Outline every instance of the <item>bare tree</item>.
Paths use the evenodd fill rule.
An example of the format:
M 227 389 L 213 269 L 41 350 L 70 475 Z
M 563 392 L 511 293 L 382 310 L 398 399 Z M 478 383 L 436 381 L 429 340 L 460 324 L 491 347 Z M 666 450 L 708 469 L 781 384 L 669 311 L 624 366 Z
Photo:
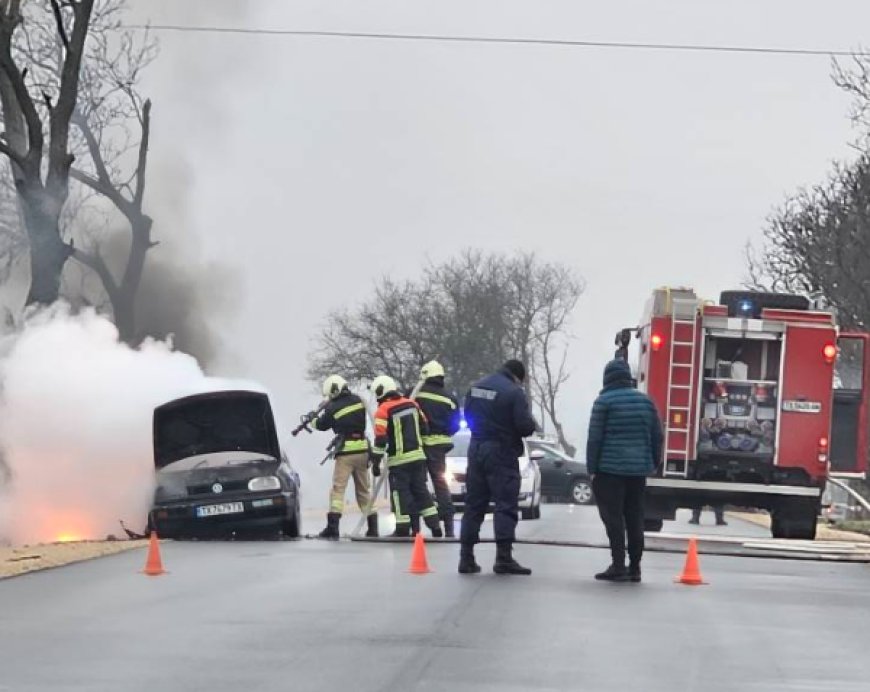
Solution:
M 854 55 L 847 67 L 835 59 L 833 66 L 833 78 L 836 85 L 854 97 L 850 117 L 855 125 L 865 130 L 864 137 L 870 136 L 870 54 L 862 53 Z
M 54 16 L 56 33 L 61 47 L 62 65 L 56 91 L 42 91 L 40 107 L 27 82 L 28 67 L 22 66 L 21 55 L 14 47 L 23 23 L 20 0 L 0 0 L 0 95 L 5 133 L 0 145 L 0 152 L 9 159 L 30 247 L 31 281 L 27 302 L 49 304 L 58 299 L 62 270 L 73 249 L 63 240 L 60 223 L 62 211 L 69 193 L 69 176 L 73 158 L 69 146 L 71 122 L 77 101 L 82 60 L 94 0 L 50 0 L 50 10 Z
M 374 297 L 355 310 L 344 310 L 332 314 L 311 355 L 309 374 L 315 380 L 337 371 L 354 380 L 368 380 L 380 373 L 390 374 L 408 389 L 416 380 L 421 364 L 435 356 L 447 367 L 449 383 L 461 396 L 473 382 L 513 356 L 523 359 L 529 369 L 528 393 L 551 422 L 560 442 L 572 455 L 575 450 L 565 436 L 557 405 L 560 392 L 569 376 L 567 368 L 567 324 L 584 286 L 583 281 L 565 266 L 543 262 L 531 253 L 511 257 L 468 250 L 447 261 L 427 266 L 418 281 L 398 283 L 387 280 L 376 289 Z

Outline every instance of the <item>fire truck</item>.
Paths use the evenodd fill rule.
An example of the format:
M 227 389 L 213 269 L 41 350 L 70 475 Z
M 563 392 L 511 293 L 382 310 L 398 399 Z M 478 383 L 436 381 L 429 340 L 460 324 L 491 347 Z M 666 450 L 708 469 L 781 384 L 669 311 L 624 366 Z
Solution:
M 661 288 L 652 293 L 640 327 L 622 330 L 617 336 L 618 356 L 626 357 L 633 332 L 638 342 L 637 386 L 654 400 L 662 418 L 665 442 L 662 462 L 648 482 L 645 521 L 647 531 L 660 531 L 664 520 L 675 518 L 676 509 L 721 504 L 769 510 L 774 538 L 814 539 L 821 499 L 829 475 L 858 478 L 867 472 L 869 368 L 865 368 L 870 334 L 839 331 L 834 311 L 822 309 L 804 296 L 743 291 L 725 291 L 717 304 L 699 299 L 691 288 Z

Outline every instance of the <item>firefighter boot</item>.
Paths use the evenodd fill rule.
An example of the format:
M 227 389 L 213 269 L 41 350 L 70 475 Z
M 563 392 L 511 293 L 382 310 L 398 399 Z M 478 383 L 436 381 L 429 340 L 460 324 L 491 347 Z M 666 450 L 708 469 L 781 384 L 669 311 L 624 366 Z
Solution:
M 411 535 L 416 536 L 420 531 L 420 516 L 417 514 L 411 514 L 410 519 Z
M 473 551 L 473 545 L 462 544 L 460 552 L 460 559 L 458 569 L 459 574 L 476 574 L 481 572 L 481 568 L 475 559 Z
M 366 537 L 379 537 L 378 524 L 378 514 L 372 514 L 367 517 L 367 521 L 368 529 L 367 527 Z
M 389 537 L 396 538 L 407 538 L 411 536 L 411 528 L 410 524 L 405 523 L 401 524 L 397 523 L 394 531 Z
M 521 565 L 512 557 L 512 544 L 509 542 L 502 542 L 497 544 L 497 552 L 493 570 L 496 574 L 515 575 L 532 575 L 532 570 Z
M 327 525 L 319 534 L 319 538 L 338 540 L 340 536 L 339 531 L 339 525 L 341 514 L 338 513 L 331 512 L 327 514 Z
M 444 536 L 447 538 L 455 538 L 455 527 L 454 520 L 453 516 L 447 516 L 443 519 L 444 525 Z
M 443 537 L 443 532 L 441 528 L 440 522 L 436 514 L 425 518 L 425 522 L 431 533 L 434 538 L 439 538 Z

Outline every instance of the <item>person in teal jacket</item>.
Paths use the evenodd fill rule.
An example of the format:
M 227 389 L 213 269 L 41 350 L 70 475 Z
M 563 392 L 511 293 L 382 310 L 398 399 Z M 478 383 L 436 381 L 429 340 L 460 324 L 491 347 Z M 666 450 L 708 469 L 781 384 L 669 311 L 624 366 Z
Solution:
M 622 358 L 608 362 L 604 372 L 604 388 L 593 404 L 587 440 L 587 468 L 592 478 L 592 484 L 600 515 L 609 539 L 612 563 L 606 570 L 596 575 L 597 580 L 639 582 L 641 578 L 640 563 L 644 545 L 644 495 L 647 478 L 661 461 L 663 444 L 662 426 L 657 409 L 649 396 L 635 389 L 629 365 Z M 626 542 L 630 566 L 626 569 Z

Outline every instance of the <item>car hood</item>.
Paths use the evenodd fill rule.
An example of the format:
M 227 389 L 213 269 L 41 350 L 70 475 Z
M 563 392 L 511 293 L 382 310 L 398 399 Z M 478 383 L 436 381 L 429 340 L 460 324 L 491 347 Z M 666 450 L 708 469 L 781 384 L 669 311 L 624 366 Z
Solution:
M 155 468 L 161 469 L 180 460 L 225 452 L 243 453 L 247 458 L 268 456 L 276 465 L 281 453 L 272 409 L 267 395 L 260 392 L 236 390 L 199 394 L 171 401 L 156 408 L 153 415 L 153 443 Z

